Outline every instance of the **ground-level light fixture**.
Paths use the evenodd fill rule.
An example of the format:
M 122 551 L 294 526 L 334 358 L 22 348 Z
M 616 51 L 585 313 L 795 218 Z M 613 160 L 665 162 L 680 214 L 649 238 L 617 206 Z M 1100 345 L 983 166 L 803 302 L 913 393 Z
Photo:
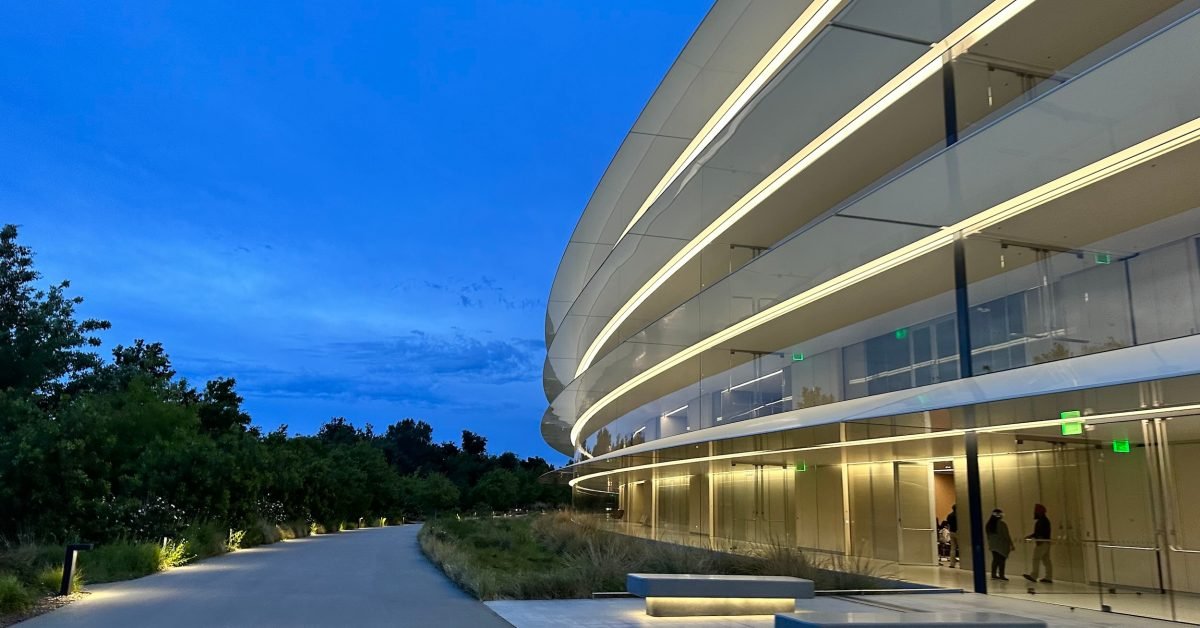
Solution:
M 66 596 L 71 593 L 71 585 L 76 567 L 77 556 L 79 551 L 84 551 L 93 549 L 94 545 L 90 543 L 78 543 L 67 545 L 65 552 L 62 578 L 59 595 Z

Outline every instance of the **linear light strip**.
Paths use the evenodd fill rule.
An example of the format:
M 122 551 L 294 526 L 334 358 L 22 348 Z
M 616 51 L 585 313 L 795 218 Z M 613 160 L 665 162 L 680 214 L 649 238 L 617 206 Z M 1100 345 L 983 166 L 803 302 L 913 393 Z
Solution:
M 827 153 L 938 71 L 943 66 L 943 56 L 955 49 L 962 49 L 962 42 L 983 38 L 1025 8 L 1032 0 L 1013 1 L 999 0 L 981 11 L 874 92 L 736 202 L 681 249 L 640 288 L 631 297 L 608 321 L 583 355 L 575 375 L 579 376 L 592 364 L 603 345 L 646 299 L 707 246 L 768 198 Z
M 617 243 L 626 236 L 636 223 L 662 194 L 703 151 L 728 125 L 786 63 L 796 51 L 808 43 L 842 4 L 843 0 L 814 1 L 757 64 L 700 131 L 647 197 L 618 238 Z
M 684 404 L 684 405 L 662 415 L 665 417 L 670 416 L 680 411 L 685 410 L 689 407 L 690 404 Z
M 1140 419 L 1165 418 L 1200 411 L 1200 404 L 1190 404 L 1180 406 L 1127 411 L 1084 416 L 1073 419 L 1054 419 L 983 427 L 972 429 L 957 429 L 938 432 L 874 438 L 851 441 L 844 441 L 803 447 L 712 455 L 640 465 L 598 472 L 574 478 L 567 483 L 572 487 L 584 481 L 615 474 L 697 463 L 760 456 L 875 445 L 918 440 L 936 439 L 961 436 L 969 432 L 990 433 L 1047 427 L 1080 421 L 1094 425 Z
M 783 370 L 780 369 L 773 372 L 763 375 L 759 377 L 742 383 L 731 387 L 726 391 L 733 391 L 776 376 L 782 374 Z
M 758 326 L 952 243 L 959 233 L 970 235 L 1092 184 L 1200 139 L 1200 118 L 1197 118 L 992 207 L 908 245 L 840 275 L 731 326 L 703 340 L 632 377 L 593 404 L 578 419 L 571 429 L 571 442 L 578 447 L 580 433 L 589 420 L 607 405 L 643 383 L 699 354 Z

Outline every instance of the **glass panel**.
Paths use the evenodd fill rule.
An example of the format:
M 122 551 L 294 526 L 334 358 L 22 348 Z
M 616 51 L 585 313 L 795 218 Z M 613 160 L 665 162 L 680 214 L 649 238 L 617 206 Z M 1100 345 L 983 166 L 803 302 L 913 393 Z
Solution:
M 896 463 L 896 486 L 898 517 L 900 529 L 900 562 L 907 564 L 923 564 L 932 565 L 937 563 L 935 514 L 933 508 L 933 476 L 931 463 Z
M 1089 440 L 1100 445 L 1090 451 L 1092 482 L 1091 498 L 1095 516 L 1095 572 L 1088 577 L 1101 585 L 1103 602 L 1116 612 L 1165 617 L 1170 617 L 1169 600 L 1165 599 L 1161 553 L 1156 532 L 1155 509 L 1151 501 L 1153 446 L 1147 447 L 1141 421 L 1093 426 L 1089 433 Z M 1113 447 L 1114 442 L 1129 444 L 1128 451 L 1123 447 Z
M 843 210 L 843 214 L 948 226 L 1062 175 L 1193 119 L 1200 99 L 1200 84 L 1193 80 L 1189 68 L 1200 56 L 1200 20 L 1191 18 L 1088 71 L 996 121 L 942 153 L 913 168 L 885 186 Z

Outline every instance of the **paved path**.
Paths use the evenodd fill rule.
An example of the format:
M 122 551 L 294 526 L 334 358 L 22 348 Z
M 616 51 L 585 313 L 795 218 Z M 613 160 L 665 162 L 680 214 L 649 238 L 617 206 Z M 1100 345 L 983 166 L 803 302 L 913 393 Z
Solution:
M 1043 620 L 1049 628 L 1180 628 L 1183 624 L 1149 619 L 995 595 L 982 595 L 971 593 L 943 593 L 939 594 L 900 594 L 857 596 L 819 596 L 814 599 L 798 601 L 797 612 L 856 612 L 987 611 Z M 556 628 L 563 626 L 583 628 L 774 628 L 774 617 L 769 615 L 733 617 L 705 617 L 687 618 L 646 616 L 642 599 L 605 599 L 601 600 L 516 600 L 494 601 L 486 604 L 518 628 Z
M 136 580 L 87 588 L 93 592 L 70 605 L 20 624 L 22 628 L 89 626 L 99 628 L 149 626 L 172 628 L 223 626 L 433 626 L 482 628 L 511 626 L 485 606 L 458 589 L 421 555 L 416 541 L 417 525 L 353 531 L 285 542 L 242 551 Z M 80 561 L 86 567 L 86 554 Z

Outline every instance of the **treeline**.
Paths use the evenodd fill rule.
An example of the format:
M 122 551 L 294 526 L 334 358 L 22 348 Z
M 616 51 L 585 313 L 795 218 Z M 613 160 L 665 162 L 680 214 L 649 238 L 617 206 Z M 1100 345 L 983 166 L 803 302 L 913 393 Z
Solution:
M 82 299 L 68 295 L 67 281 L 40 290 L 31 250 L 17 242 L 17 229 L 10 225 L 0 230 L 0 538 L 63 542 L 79 539 L 99 542 L 174 537 L 190 526 L 215 524 L 232 529 L 300 522 L 332 530 L 364 520 L 412 518 L 453 511 L 486 511 L 555 506 L 569 498 L 566 489 L 537 481 L 552 467 L 540 458 L 520 459 L 513 453 L 488 454 L 484 437 L 464 430 L 460 443 L 433 441 L 431 425 L 408 418 L 380 432 L 368 424 L 359 429 L 342 417 L 333 418 L 313 436 L 289 436 L 286 425 L 268 434 L 253 426 L 232 379 L 218 378 L 197 388 L 176 374 L 162 345 L 139 340 L 128 346 L 116 346 L 109 361 L 99 357 L 96 333 L 110 327 L 104 320 L 78 320 L 75 309 Z

